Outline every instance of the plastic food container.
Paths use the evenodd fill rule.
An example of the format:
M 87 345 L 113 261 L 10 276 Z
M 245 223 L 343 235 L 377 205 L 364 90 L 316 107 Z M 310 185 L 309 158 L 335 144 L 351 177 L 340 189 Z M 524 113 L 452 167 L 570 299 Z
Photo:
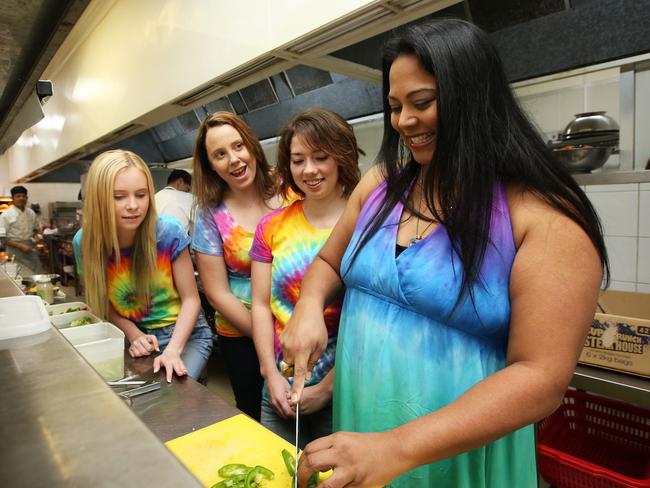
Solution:
M 90 324 L 101 322 L 100 319 L 88 311 L 76 311 L 78 312 L 64 313 L 49 317 L 49 319 L 56 328 L 61 329 L 80 326 L 89 324 L 79 324 L 81 323 L 72 324 L 76 321 L 84 321 L 90 320 Z
M 124 333 L 113 324 L 106 322 L 100 322 L 83 326 L 60 329 L 60 331 L 98 373 L 107 381 L 114 381 L 120 379 L 124 376 Z
M 579 391 L 569 390 L 557 411 L 541 422 L 539 427 L 538 458 L 540 474 L 551 485 L 564 488 L 594 487 L 599 488 L 650 488 L 650 410 Z
M 0 298 L 0 340 L 9 339 L 37 334 L 50 329 L 50 325 L 49 318 L 42 301 L 38 296 L 17 296 L 13 297 Z
M 48 312 L 50 316 L 60 315 L 66 313 L 73 313 L 71 312 L 67 312 L 68 309 L 80 308 L 82 310 L 74 310 L 77 311 L 86 311 L 90 312 L 89 306 L 82 302 L 70 302 L 66 303 L 51 305 L 45 307 Z

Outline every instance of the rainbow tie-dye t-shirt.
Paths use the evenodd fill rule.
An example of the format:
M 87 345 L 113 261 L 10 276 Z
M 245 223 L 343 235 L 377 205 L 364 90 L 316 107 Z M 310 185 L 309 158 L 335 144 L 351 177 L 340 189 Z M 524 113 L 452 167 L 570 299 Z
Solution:
M 139 327 L 145 329 L 157 329 L 175 324 L 180 310 L 181 302 L 180 297 L 174 285 L 172 269 L 172 263 L 178 256 L 190 243 L 190 237 L 177 220 L 167 216 L 159 216 L 156 227 L 157 261 L 152 281 L 150 303 L 138 299 L 134 277 L 131 271 L 131 248 L 121 249 L 121 258 L 119 264 L 112 255 L 108 264 L 108 293 L 110 302 L 119 315 L 132 321 Z M 79 270 L 81 275 L 81 238 L 83 230 L 79 230 L 73 240 L 74 250 Z
M 249 310 L 251 305 L 251 261 L 248 254 L 252 244 L 254 233 L 246 230 L 236 222 L 224 203 L 215 208 L 198 209 L 196 216 L 192 243 L 192 247 L 194 251 L 214 256 L 222 256 L 226 265 L 229 284 L 232 292 Z M 218 334 L 229 337 L 240 337 L 244 335 L 238 330 L 216 311 L 215 322 Z
M 297 201 L 287 207 L 273 211 L 261 220 L 257 227 L 254 240 L 249 254 L 252 260 L 271 264 L 272 272 L 270 307 L 274 317 L 275 333 L 274 343 L 277 363 L 281 360 L 281 349 L 279 337 L 292 314 L 299 296 L 300 288 L 304 274 L 328 238 L 332 229 L 317 229 L 308 222 L 304 214 L 302 201 Z M 328 332 L 329 339 L 327 348 L 312 371 L 312 378 L 308 385 L 318 383 L 334 366 L 336 343 L 342 298 L 338 298 L 324 310 L 324 317 Z

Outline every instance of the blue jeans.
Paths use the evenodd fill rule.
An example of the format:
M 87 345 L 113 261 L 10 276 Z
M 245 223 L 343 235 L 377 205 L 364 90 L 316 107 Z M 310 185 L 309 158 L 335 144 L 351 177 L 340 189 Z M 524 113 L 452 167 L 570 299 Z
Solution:
M 200 377 L 200 375 L 208 361 L 212 348 L 212 332 L 208 325 L 204 315 L 201 310 L 191 335 L 188 339 L 181 357 L 188 371 L 188 376 L 196 380 Z M 156 329 L 140 329 L 147 334 L 154 335 L 158 341 L 161 354 L 169 343 L 176 325 L 169 326 Z
M 310 415 L 299 415 L 299 448 L 302 449 L 310 442 L 319 438 L 332 434 L 332 404 L 330 401 L 324 408 Z M 263 397 L 261 407 L 261 424 L 293 445 L 295 442 L 295 418 L 285 419 L 281 418 L 275 411 L 266 397 Z

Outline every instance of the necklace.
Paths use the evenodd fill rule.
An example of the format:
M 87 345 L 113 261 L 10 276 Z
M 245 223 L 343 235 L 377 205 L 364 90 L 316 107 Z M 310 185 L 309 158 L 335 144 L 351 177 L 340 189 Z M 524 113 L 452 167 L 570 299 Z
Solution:
M 414 236 L 409 240 L 409 247 L 415 244 L 420 241 L 424 238 L 424 234 L 434 222 L 434 221 L 429 222 L 425 228 L 423 230 L 421 235 L 419 232 L 419 224 L 420 220 L 419 217 L 416 217 L 416 232 Z
M 420 218 L 416 213 L 416 231 L 414 236 L 409 239 L 409 247 L 415 244 L 423 239 L 426 232 L 435 221 L 433 220 L 427 224 L 420 235 L 419 231 L 419 226 Z M 417 212 L 419 215 L 419 209 L 421 206 L 422 199 L 420 197 L 420 204 Z

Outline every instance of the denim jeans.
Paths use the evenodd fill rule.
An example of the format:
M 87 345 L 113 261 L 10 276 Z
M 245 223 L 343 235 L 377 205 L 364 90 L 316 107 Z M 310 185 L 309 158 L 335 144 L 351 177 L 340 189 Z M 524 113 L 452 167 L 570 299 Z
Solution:
M 204 315 L 201 310 L 191 335 L 188 339 L 181 357 L 188 371 L 188 376 L 196 380 L 200 377 L 200 375 L 208 361 L 212 348 L 212 332 L 208 325 Z M 158 341 L 161 354 L 169 343 L 176 325 L 172 325 L 166 327 L 155 329 L 140 329 L 147 334 L 154 335 Z
M 330 401 L 324 408 L 309 415 L 299 415 L 299 448 L 302 449 L 310 442 L 317 439 L 332 434 L 332 405 Z M 261 413 L 261 424 L 276 434 L 293 444 L 295 443 L 295 418 L 285 419 L 281 418 L 275 411 L 266 397 L 262 398 Z

